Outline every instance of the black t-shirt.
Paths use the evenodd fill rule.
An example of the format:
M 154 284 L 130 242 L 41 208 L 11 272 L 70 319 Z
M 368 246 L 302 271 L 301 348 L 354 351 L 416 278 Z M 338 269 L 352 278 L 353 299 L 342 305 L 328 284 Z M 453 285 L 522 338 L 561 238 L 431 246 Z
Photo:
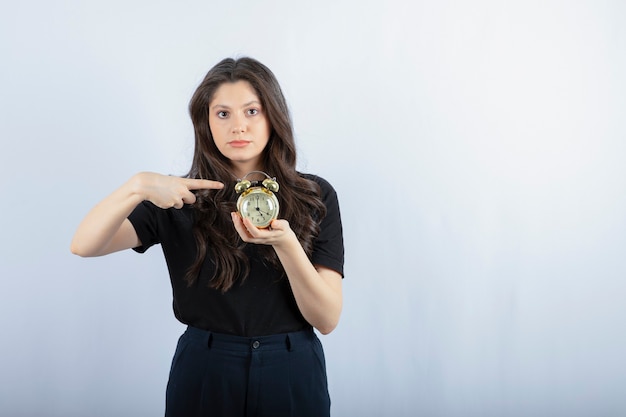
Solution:
M 215 332 L 245 336 L 260 336 L 301 330 L 310 326 L 302 316 L 297 306 L 287 278 L 270 265 L 266 265 L 257 255 L 256 244 L 247 244 L 245 250 L 250 262 L 250 274 L 242 283 L 240 279 L 225 293 L 209 287 L 208 283 L 214 271 L 214 265 L 209 252 L 200 272 L 199 278 L 190 288 L 184 278 L 186 273 L 196 257 L 196 247 L 193 235 L 193 207 L 187 206 L 181 209 L 161 209 L 144 200 L 128 217 L 143 245 L 134 249 L 141 254 L 154 244 L 161 244 L 169 271 L 173 292 L 173 309 L 178 320 L 185 324 Z M 320 185 L 322 199 L 328 212 L 320 224 L 320 233 L 314 242 L 314 249 L 311 259 L 313 264 L 327 267 L 343 274 L 344 252 L 341 219 L 336 192 L 328 182 L 317 176 L 302 174 L 305 178 L 313 180 Z

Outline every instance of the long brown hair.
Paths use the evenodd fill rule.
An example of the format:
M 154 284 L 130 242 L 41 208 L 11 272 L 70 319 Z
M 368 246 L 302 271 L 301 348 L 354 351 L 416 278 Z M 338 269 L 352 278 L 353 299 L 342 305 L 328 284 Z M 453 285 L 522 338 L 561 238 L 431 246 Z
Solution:
M 263 154 L 263 169 L 280 183 L 279 197 L 281 210 L 280 217 L 287 220 L 308 255 L 312 254 L 313 242 L 319 231 L 319 221 L 325 214 L 325 208 L 321 200 L 319 186 L 315 182 L 302 177 L 296 170 L 296 150 L 291 119 L 284 96 L 275 76 L 265 65 L 249 57 L 236 59 L 228 58 L 221 61 L 209 71 L 194 93 L 189 105 L 189 109 L 195 132 L 195 149 L 191 168 L 187 176 L 191 178 L 201 178 L 222 181 L 226 186 L 220 191 L 199 192 L 194 212 L 194 226 L 193 231 L 197 248 L 197 257 L 185 277 L 190 286 L 196 282 L 207 256 L 215 266 L 210 286 L 224 292 L 231 288 L 237 279 L 246 279 L 250 268 L 248 259 L 244 251 L 245 245 L 234 228 L 230 214 L 235 210 L 236 194 L 234 190 L 235 178 L 232 173 L 230 162 L 216 147 L 209 126 L 209 105 L 217 89 L 224 83 L 231 83 L 242 80 L 250 83 L 260 100 L 271 127 L 270 137 Z M 283 270 L 272 247 L 259 245 L 258 249 L 263 259 L 281 270 Z

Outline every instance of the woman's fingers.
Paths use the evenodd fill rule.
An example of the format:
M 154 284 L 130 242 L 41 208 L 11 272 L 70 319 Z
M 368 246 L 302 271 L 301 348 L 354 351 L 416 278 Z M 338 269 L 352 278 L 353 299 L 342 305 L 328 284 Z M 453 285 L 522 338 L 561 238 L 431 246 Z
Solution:
M 222 189 L 225 185 L 218 181 L 185 178 L 149 173 L 144 173 L 143 176 L 148 187 L 146 187 L 149 200 L 159 207 L 165 209 L 172 207 L 178 209 L 182 208 L 186 204 L 192 204 L 196 202 L 196 195 L 191 191 L 204 189 L 211 190 Z
M 247 228 L 244 223 L 243 219 L 238 213 L 232 212 L 231 215 L 235 229 L 244 241 L 249 242 L 249 239 L 253 238 L 255 236 L 250 235 L 250 234 Z
M 190 190 L 201 190 L 206 189 L 211 190 L 222 189 L 224 186 L 224 184 L 218 181 L 199 179 L 181 178 L 179 179 L 186 188 L 187 191 L 183 193 L 182 198 L 183 204 L 191 204 L 195 203 L 197 198 L 195 194 Z M 181 206 L 176 208 L 182 208 L 182 204 Z
M 180 178 L 183 183 L 189 190 L 212 189 L 222 189 L 224 186 L 224 184 L 218 181 L 202 179 Z
M 231 214 L 235 228 L 244 242 L 257 244 L 274 245 L 279 244 L 288 234 L 290 230 L 289 223 L 285 220 L 274 220 L 272 223 L 270 228 L 260 229 L 255 226 L 249 219 L 244 219 L 238 214 L 233 212 Z

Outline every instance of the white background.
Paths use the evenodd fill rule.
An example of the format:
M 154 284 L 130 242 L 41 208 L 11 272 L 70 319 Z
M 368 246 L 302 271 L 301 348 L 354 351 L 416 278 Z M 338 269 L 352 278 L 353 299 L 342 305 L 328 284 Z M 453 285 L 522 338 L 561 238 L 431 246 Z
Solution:
M 68 245 L 79 221 L 91 207 L 136 172 L 144 170 L 180 175 L 188 171 L 194 135 L 187 111 L 188 100 L 207 70 L 225 56 L 251 55 L 268 65 L 280 80 L 291 108 L 300 152 L 299 169 L 325 176 L 339 192 L 346 244 L 345 307 L 339 328 L 321 340 L 325 344 L 334 416 L 442 416 L 626 416 L 626 332 L 626 253 L 626 143 L 626 6 L 620 1 L 330 1 L 326 2 L 262 1 L 3 1 L 0 11 L 0 341 L 0 416 L 162 416 L 169 363 L 183 326 L 173 318 L 167 272 L 158 246 L 141 257 L 129 251 L 94 260 L 71 256 Z

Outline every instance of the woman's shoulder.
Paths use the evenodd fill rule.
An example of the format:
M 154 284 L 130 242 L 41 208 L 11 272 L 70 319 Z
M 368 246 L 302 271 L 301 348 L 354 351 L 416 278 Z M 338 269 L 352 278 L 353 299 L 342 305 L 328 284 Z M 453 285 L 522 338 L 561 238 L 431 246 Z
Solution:
M 330 192 L 334 193 L 335 191 L 332 185 L 324 178 L 318 175 L 308 173 L 298 172 L 301 177 L 314 182 L 319 185 L 323 194 Z

